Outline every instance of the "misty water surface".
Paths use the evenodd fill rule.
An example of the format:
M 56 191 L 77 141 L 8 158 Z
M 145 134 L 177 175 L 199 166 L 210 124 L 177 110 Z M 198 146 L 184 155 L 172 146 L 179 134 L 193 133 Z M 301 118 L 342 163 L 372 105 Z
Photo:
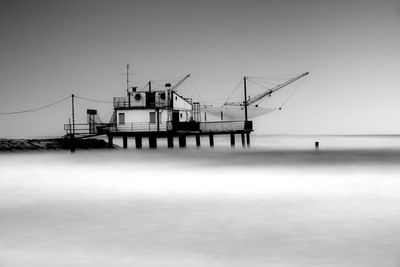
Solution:
M 374 136 L 366 137 L 289 137 L 253 137 L 252 149 L 228 148 L 229 140 L 216 139 L 217 147 L 196 149 L 189 139 L 187 149 L 167 150 L 161 142 L 159 150 L 104 150 L 78 151 L 73 154 L 65 152 L 0 153 L 0 266 L 399 266 L 400 262 L 400 167 L 400 138 L 395 136 L 385 137 Z M 315 151 L 313 145 L 316 140 L 320 141 L 320 151 Z

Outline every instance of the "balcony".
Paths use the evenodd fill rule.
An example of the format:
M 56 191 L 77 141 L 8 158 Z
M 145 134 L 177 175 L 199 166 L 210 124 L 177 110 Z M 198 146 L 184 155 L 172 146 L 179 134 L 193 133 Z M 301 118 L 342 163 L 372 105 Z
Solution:
M 129 108 L 130 104 L 129 106 L 129 98 L 127 97 L 114 97 L 113 100 L 113 104 L 114 108 Z

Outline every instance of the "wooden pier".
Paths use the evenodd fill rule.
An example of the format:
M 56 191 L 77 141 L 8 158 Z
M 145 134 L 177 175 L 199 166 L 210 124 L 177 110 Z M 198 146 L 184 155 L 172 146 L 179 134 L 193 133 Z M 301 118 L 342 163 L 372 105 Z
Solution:
M 75 135 L 79 135 L 75 138 L 83 138 L 95 135 L 107 135 L 109 147 L 114 147 L 114 138 L 122 138 L 123 149 L 128 149 L 128 144 L 130 139 L 134 139 L 136 149 L 143 149 L 143 140 L 147 139 L 149 149 L 157 148 L 159 139 L 166 139 L 168 148 L 172 148 L 176 147 L 183 148 L 187 147 L 187 138 L 195 138 L 196 147 L 201 147 L 201 139 L 208 137 L 208 141 L 210 147 L 214 147 L 214 136 L 219 135 L 225 135 L 230 137 L 230 145 L 235 148 L 236 142 L 236 138 L 240 135 L 242 147 L 250 147 L 250 135 L 252 131 L 252 121 L 215 121 L 213 122 L 199 122 L 197 123 L 191 122 L 190 130 L 181 130 L 181 128 L 189 128 L 183 124 L 173 127 L 168 125 L 161 130 L 160 127 L 152 127 L 152 125 L 144 125 L 143 123 L 134 125 L 119 125 L 111 124 L 105 125 L 103 124 L 96 128 L 97 133 L 89 132 L 86 124 L 81 124 L 75 125 Z M 68 124 L 64 126 L 67 133 L 73 131 Z M 175 145 L 175 139 L 179 142 Z
M 225 121 L 218 122 L 206 122 L 193 124 L 192 128 L 197 130 L 175 130 L 172 128 L 169 130 L 162 131 L 158 129 L 154 130 L 150 126 L 147 131 L 143 131 L 143 124 L 139 125 L 142 127 L 135 127 L 135 125 L 130 125 L 122 127 L 114 126 L 105 127 L 101 130 L 107 135 L 110 147 L 113 147 L 113 139 L 117 137 L 122 138 L 124 149 L 128 148 L 128 139 L 135 139 L 135 146 L 138 150 L 143 147 L 143 139 L 147 139 L 149 148 L 157 148 L 157 139 L 166 139 L 168 148 L 175 148 L 174 140 L 178 138 L 178 148 L 185 148 L 187 145 L 187 138 L 195 138 L 196 147 L 201 147 L 201 137 L 208 137 L 210 147 L 214 147 L 214 135 L 226 135 L 230 136 L 230 143 L 233 148 L 236 144 L 236 137 L 240 135 L 242 147 L 250 147 L 250 135 L 253 130 L 251 121 L 246 122 L 242 121 L 229 122 Z M 132 131 L 132 129 L 137 129 L 136 131 Z
M 204 137 L 208 137 L 209 141 L 209 146 L 214 148 L 214 135 L 226 135 L 230 136 L 230 145 L 235 148 L 237 135 L 241 137 L 241 143 L 242 147 L 250 147 L 250 131 L 235 131 L 233 132 L 196 132 L 174 133 L 163 132 L 157 133 L 143 133 L 127 132 L 109 133 L 107 134 L 109 146 L 113 148 L 114 142 L 114 138 L 118 137 L 122 138 L 123 144 L 123 148 L 127 150 L 129 139 L 134 139 L 136 149 L 141 149 L 143 146 L 143 139 L 147 139 L 149 148 L 157 148 L 158 144 L 158 139 L 166 139 L 168 148 L 175 148 L 173 147 L 185 148 L 187 145 L 187 138 L 195 138 L 196 147 L 201 147 L 201 141 Z M 174 144 L 176 140 L 177 138 L 178 144 Z

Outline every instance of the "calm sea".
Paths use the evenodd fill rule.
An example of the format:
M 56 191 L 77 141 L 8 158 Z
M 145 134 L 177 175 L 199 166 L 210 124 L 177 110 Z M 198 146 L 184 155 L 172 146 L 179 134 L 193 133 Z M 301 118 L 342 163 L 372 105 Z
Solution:
M 202 139 L 202 147 L 196 150 L 194 140 L 189 140 L 187 149 L 167 149 L 165 143 L 160 142 L 157 150 L 130 148 L 126 150 L 57 151 L 0 153 L 0 266 L 8 267 L 101 266 L 167 266 L 230 266 L 400 266 L 400 136 L 252 136 L 252 147 L 243 149 L 239 138 L 236 148 L 230 148 L 229 139 L 215 138 L 216 148 L 209 149 L 207 139 Z M 320 141 L 320 150 L 314 151 L 314 141 Z

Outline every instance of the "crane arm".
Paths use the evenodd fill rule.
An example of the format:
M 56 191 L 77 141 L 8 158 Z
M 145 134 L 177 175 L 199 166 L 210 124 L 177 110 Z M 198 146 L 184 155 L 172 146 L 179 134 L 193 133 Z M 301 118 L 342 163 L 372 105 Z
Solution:
M 172 91 L 176 91 L 179 86 L 186 80 L 190 77 L 190 74 L 187 74 L 184 78 L 177 82 L 171 89 Z
M 289 80 L 270 89 L 260 94 L 253 97 L 247 101 L 247 105 L 250 105 L 256 102 L 257 102 L 266 96 L 269 95 L 269 96 L 275 92 L 279 90 L 300 79 L 309 74 L 309 72 L 305 72 L 293 78 L 289 79 Z
M 263 98 L 269 95 L 269 96 L 276 92 L 277 91 L 298 80 L 309 74 L 309 72 L 306 72 L 292 78 L 285 82 L 267 90 L 267 91 L 261 93 L 249 99 L 246 104 L 249 105 L 253 104 L 259 101 Z M 243 102 L 226 102 L 225 105 L 230 106 L 242 106 L 243 104 Z

